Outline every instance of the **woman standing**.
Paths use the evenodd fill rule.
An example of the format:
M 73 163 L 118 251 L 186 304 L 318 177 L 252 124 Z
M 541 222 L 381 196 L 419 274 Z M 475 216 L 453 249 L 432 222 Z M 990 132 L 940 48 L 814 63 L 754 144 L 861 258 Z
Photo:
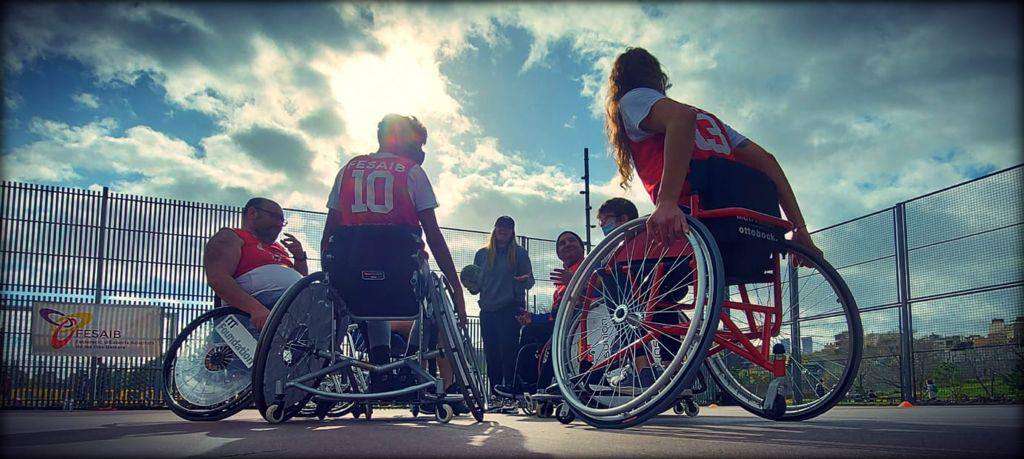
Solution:
M 479 302 L 480 308 L 481 334 L 487 366 L 487 374 L 492 392 L 496 386 L 508 386 L 514 382 L 515 354 L 520 326 L 516 318 L 526 307 L 526 290 L 532 288 L 535 282 L 528 252 L 515 242 L 514 220 L 507 216 L 501 216 L 496 221 L 488 246 L 477 251 L 473 263 L 481 269 Z

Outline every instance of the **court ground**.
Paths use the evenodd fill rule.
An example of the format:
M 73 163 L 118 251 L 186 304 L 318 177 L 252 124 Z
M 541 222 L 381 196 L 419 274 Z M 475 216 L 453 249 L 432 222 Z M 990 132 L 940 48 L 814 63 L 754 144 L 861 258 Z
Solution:
M 735 407 L 703 407 L 697 419 L 673 415 L 670 411 L 638 427 L 624 430 L 597 430 L 577 421 L 567 427 L 554 420 L 512 415 L 488 414 L 484 423 L 474 423 L 470 417 L 460 416 L 447 425 L 401 410 L 377 410 L 372 421 L 347 417 L 325 420 L 297 419 L 276 426 L 265 423 L 256 410 L 246 410 L 226 420 L 212 423 L 194 423 L 181 420 L 169 411 L 2 411 L 1 453 L 5 457 L 223 457 L 430 456 L 693 456 L 714 457 L 817 456 L 1018 456 L 1022 451 L 1022 406 L 926 406 L 910 408 L 840 407 L 816 419 L 798 423 L 782 423 L 763 420 Z

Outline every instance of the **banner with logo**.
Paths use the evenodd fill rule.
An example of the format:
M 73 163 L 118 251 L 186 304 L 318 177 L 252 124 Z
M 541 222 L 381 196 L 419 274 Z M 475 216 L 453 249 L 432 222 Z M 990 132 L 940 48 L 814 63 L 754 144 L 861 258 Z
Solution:
M 34 302 L 31 324 L 31 351 L 32 355 L 144 357 L 159 357 L 161 353 L 160 342 L 161 311 L 160 307 L 138 306 L 121 306 L 101 304 Z

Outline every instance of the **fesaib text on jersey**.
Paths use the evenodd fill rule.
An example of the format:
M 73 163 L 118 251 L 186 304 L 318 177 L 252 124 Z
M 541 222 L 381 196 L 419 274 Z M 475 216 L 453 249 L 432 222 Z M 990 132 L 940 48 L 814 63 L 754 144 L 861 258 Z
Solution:
M 344 226 L 367 225 L 401 225 L 419 228 L 419 220 L 418 213 L 410 195 L 408 175 L 410 170 L 417 163 L 404 157 L 394 156 L 363 155 L 354 158 L 345 166 L 340 188 L 341 218 L 340 224 Z

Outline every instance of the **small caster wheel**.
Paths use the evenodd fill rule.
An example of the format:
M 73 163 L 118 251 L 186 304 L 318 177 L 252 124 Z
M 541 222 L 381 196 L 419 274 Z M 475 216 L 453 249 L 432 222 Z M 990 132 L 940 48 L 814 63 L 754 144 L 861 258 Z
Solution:
M 764 417 L 771 420 L 780 420 L 784 415 L 786 411 L 786 401 L 785 397 L 781 394 L 777 394 L 775 398 L 771 409 L 764 411 Z
M 541 415 L 542 402 L 536 401 L 532 401 L 528 414 L 534 416 L 540 417 Z
M 699 415 L 700 407 L 695 402 L 691 400 L 687 400 L 685 403 L 685 408 L 684 412 L 686 416 L 691 417 L 695 417 Z
M 372 406 L 367 406 L 364 413 L 365 417 L 364 417 L 366 421 L 372 420 L 371 419 L 373 414 L 373 410 Z
M 331 402 L 320 402 L 316 404 L 315 415 L 319 421 L 323 421 L 326 417 L 330 410 L 335 404 Z
M 573 422 L 575 418 L 575 414 L 572 410 L 565 402 L 559 404 L 556 417 L 559 422 L 565 425 L 567 425 Z
M 414 405 L 411 407 L 411 411 L 413 418 L 417 417 L 420 412 L 419 406 L 418 405 Z
M 673 405 L 673 413 L 677 415 L 683 415 L 685 411 L 685 407 L 683 403 L 678 402 Z
M 547 418 L 551 417 L 554 413 L 554 406 L 549 402 L 543 402 L 538 413 L 540 418 Z
M 268 406 L 264 414 L 264 418 L 271 424 L 278 424 L 284 422 L 284 411 L 282 406 L 278 404 L 273 404 Z
M 450 422 L 454 417 L 454 410 L 450 404 L 444 403 L 436 407 L 435 415 L 436 419 L 440 422 L 446 424 Z

